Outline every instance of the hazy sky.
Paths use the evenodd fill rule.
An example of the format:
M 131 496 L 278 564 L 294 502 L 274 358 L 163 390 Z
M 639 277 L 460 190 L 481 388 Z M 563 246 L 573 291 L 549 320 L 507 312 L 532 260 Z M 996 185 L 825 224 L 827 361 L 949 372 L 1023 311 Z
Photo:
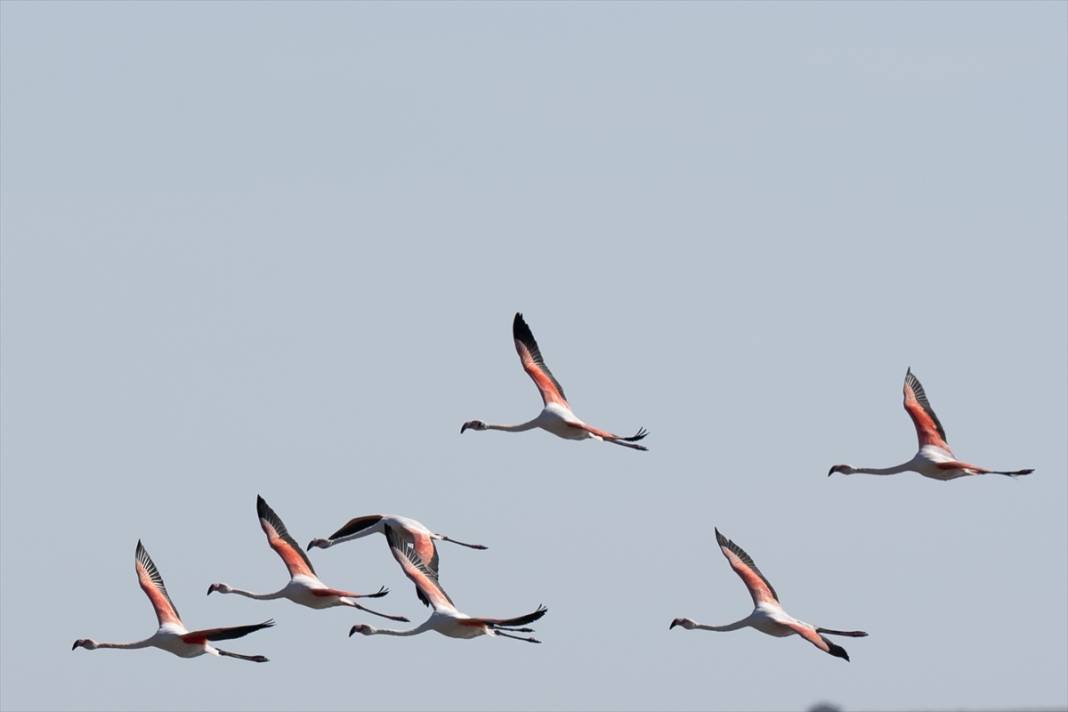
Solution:
M 1068 7 L 1065 3 L 287 4 L 0 3 L 2 302 L 1 706 L 5 709 L 804 709 L 822 700 L 852 709 L 1066 706 L 1068 657 L 1068 373 Z M 489 544 L 488 552 L 441 546 L 442 584 L 464 612 L 507 617 L 548 605 L 536 646 L 499 639 L 345 637 L 366 614 L 203 594 L 213 581 L 268 592 L 287 577 L 257 524 L 256 494 L 274 506 L 299 542 L 327 535 L 351 515 L 404 513 L 456 538 Z M 229 648 L 271 657 L 269 665 L 149 651 L 70 651 L 74 638 L 132 641 L 152 634 L 156 620 L 132 570 L 137 538 L 143 538 L 190 628 L 278 620 Z M 751 599 L 714 544 L 715 525 L 752 554 L 792 614 L 822 626 L 867 629 L 870 638 L 844 641 L 851 664 L 820 653 L 801 639 L 667 630 L 676 615 L 722 624 L 748 614 Z M 522 422 L 541 405 L 511 346 L 510 321 L 522 310 L 580 418 L 618 433 L 649 427 L 648 454 L 537 433 L 458 433 L 465 419 Z M 919 375 L 959 457 L 995 468 L 1037 467 L 1031 478 L 825 477 L 831 463 L 887 467 L 914 454 L 915 432 L 900 403 L 906 367 Z M 326 583 L 355 590 L 393 589 L 378 607 L 420 621 L 427 616 L 380 536 L 311 555 Z

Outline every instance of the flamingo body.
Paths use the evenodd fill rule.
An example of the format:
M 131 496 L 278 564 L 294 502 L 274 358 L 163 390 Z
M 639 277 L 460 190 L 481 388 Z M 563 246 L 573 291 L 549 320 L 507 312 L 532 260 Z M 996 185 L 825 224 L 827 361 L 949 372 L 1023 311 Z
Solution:
M 383 614 L 357 603 L 356 599 L 365 597 L 376 598 L 386 595 L 389 590 L 384 588 L 373 594 L 360 594 L 329 587 L 318 578 L 308 557 L 291 536 L 280 518 L 259 495 L 257 501 L 257 512 L 269 545 L 280 557 L 290 573 L 290 581 L 281 589 L 271 593 L 255 593 L 236 588 L 224 583 L 214 583 L 209 586 L 207 593 L 219 592 L 225 594 L 235 594 L 259 600 L 286 599 L 300 605 L 315 609 L 322 609 L 341 606 L 356 608 L 375 615 L 404 622 L 408 621 L 406 617 Z
M 948 481 L 962 477 L 986 474 L 998 474 L 1013 477 L 1031 474 L 1034 470 L 1029 468 L 1011 471 L 1000 471 L 988 469 L 959 460 L 949 447 L 944 429 L 933 409 L 920 382 L 908 368 L 903 389 L 903 406 L 913 422 L 918 438 L 918 452 L 908 461 L 896 466 L 885 468 L 859 468 L 844 464 L 835 465 L 830 468 L 828 476 L 838 473 L 846 475 L 857 474 L 890 475 L 910 471 L 935 480 Z
M 700 624 L 688 618 L 675 618 L 668 629 L 678 626 L 688 630 L 698 629 L 724 632 L 749 627 L 773 637 L 800 636 L 822 651 L 848 661 L 849 657 L 845 649 L 829 640 L 824 635 L 839 635 L 853 637 L 865 637 L 868 633 L 861 631 L 840 631 L 816 627 L 790 615 L 784 610 L 774 589 L 749 555 L 732 541 L 723 536 L 717 529 L 715 533 L 718 545 L 730 565 L 746 586 L 754 603 L 753 611 L 743 619 L 723 626 L 715 626 Z
M 366 624 L 355 625 L 349 630 L 350 637 L 356 633 L 367 635 L 411 636 L 433 631 L 451 638 L 468 639 L 484 636 L 501 637 L 540 643 L 536 638 L 518 636 L 513 634 L 534 632 L 529 628 L 522 627 L 541 618 L 548 610 L 542 606 L 530 614 L 507 619 L 475 618 L 459 611 L 440 585 L 435 562 L 426 563 L 416 550 L 412 542 L 406 538 L 403 531 L 385 525 L 384 531 L 392 553 L 406 575 L 415 585 L 421 599 L 433 608 L 429 618 L 417 627 L 405 630 L 378 629 Z
M 461 428 L 461 434 L 468 430 L 497 430 L 509 432 L 518 432 L 535 429 L 541 429 L 563 439 L 574 440 L 594 439 L 642 451 L 649 449 L 638 443 L 649 433 L 642 427 L 634 436 L 624 437 L 590 426 L 575 415 L 566 398 L 562 387 L 546 365 L 534 336 L 520 313 L 516 313 L 513 322 L 513 334 L 514 344 L 523 368 L 534 382 L 542 398 L 544 407 L 535 419 L 516 425 L 502 425 L 488 424 L 480 420 L 466 421 Z
M 309 551 L 313 548 L 329 548 L 338 544 L 380 533 L 384 535 L 390 530 L 403 539 L 422 564 L 437 573 L 439 569 L 439 557 L 435 541 L 446 541 L 470 548 L 484 550 L 486 546 L 479 544 L 469 544 L 432 531 L 419 521 L 403 516 L 387 514 L 357 516 L 351 519 L 328 538 L 313 539 L 306 547 Z M 425 606 L 431 604 L 417 585 L 416 594 Z
M 130 643 L 102 643 L 92 639 L 79 639 L 74 642 L 72 650 L 82 647 L 89 650 L 104 649 L 137 649 L 153 647 L 184 658 L 192 658 L 207 654 L 241 659 L 254 662 L 268 662 L 267 658 L 260 655 L 249 656 L 230 652 L 213 646 L 210 642 L 238 638 L 274 625 L 273 620 L 251 625 L 204 629 L 190 631 L 184 626 L 170 598 L 158 569 L 139 540 L 135 555 L 135 570 L 142 588 L 155 610 L 159 626 L 156 632 L 147 639 Z

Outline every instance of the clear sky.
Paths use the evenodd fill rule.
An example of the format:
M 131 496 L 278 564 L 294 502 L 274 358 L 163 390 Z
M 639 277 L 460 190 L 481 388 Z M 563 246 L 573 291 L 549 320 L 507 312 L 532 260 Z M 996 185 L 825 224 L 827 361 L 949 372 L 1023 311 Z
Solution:
M 1066 706 L 1068 563 L 1068 248 L 1068 7 L 1065 3 L 287 4 L 0 3 L 2 410 L 0 706 L 6 709 L 804 709 L 822 700 L 852 709 Z M 491 639 L 345 637 L 364 614 L 204 594 L 210 582 L 274 591 L 287 577 L 256 523 L 255 496 L 262 493 L 300 542 L 327 535 L 352 515 L 395 511 L 489 551 L 441 547 L 442 584 L 465 612 L 514 616 L 546 603 L 537 646 Z M 141 651 L 70 651 L 75 637 L 124 642 L 149 636 L 156 622 L 132 570 L 136 539 L 143 538 L 190 627 L 279 622 L 229 647 L 271 657 L 269 665 Z M 648 426 L 650 453 L 535 434 L 458 433 L 465 419 L 522 422 L 541 405 L 511 346 L 512 313 L 523 311 L 580 418 L 618 433 Z M 870 638 L 845 641 L 851 664 L 820 653 L 798 638 L 667 630 L 676 615 L 722 624 L 747 615 L 751 600 L 714 545 L 714 525 L 750 552 L 794 615 L 822 626 L 867 629 Z M 920 377 L 959 457 L 991 467 L 1037 467 L 1031 478 L 825 477 L 831 463 L 889 466 L 913 455 L 916 436 L 900 401 L 907 366 Z M 420 621 L 427 615 L 379 537 L 311 554 L 326 583 L 357 590 L 393 589 L 378 607 Z

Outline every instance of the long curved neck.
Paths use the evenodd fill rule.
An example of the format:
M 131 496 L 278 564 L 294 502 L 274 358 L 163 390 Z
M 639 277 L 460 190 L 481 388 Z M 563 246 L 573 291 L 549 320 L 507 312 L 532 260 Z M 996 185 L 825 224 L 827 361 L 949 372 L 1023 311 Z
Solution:
M 379 635 L 406 636 L 411 636 L 420 634 L 432 629 L 432 627 L 429 620 L 416 627 L 406 630 L 384 629 L 374 629 L 372 634 Z
M 107 648 L 112 649 L 140 649 L 150 647 L 152 643 L 152 638 L 151 638 L 140 641 L 128 643 L 98 643 L 96 647 L 99 649 L 103 649 Z
M 891 475 L 909 471 L 913 468 L 911 461 L 899 465 L 887 468 L 853 468 L 853 474 L 859 474 L 884 475 Z
M 235 588 L 233 588 L 227 593 L 235 594 L 258 600 L 270 600 L 282 598 L 285 589 L 272 593 L 260 594 Z
M 505 425 L 485 424 L 485 430 L 496 430 L 508 432 L 520 432 L 530 430 L 538 427 L 539 418 L 536 418 L 530 421 L 516 425 Z
M 698 624 L 694 627 L 698 629 L 721 632 L 725 632 L 737 630 L 749 626 L 749 617 L 726 625 L 718 626 Z

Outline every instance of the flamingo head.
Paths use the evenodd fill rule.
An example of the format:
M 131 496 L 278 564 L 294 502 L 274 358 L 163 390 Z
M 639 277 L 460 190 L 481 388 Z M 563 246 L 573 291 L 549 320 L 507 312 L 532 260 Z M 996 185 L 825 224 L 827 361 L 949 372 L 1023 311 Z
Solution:
M 464 423 L 461 429 L 461 435 L 468 429 L 477 430 L 486 430 L 486 426 L 485 423 L 479 420 L 473 420 Z
M 686 618 L 675 618 L 669 627 L 669 630 L 677 626 L 680 626 L 688 630 L 692 630 L 696 627 L 696 623 L 690 619 Z
M 73 643 L 72 650 L 74 650 L 80 647 L 83 647 L 89 650 L 94 650 L 98 647 L 98 643 L 94 640 L 90 639 L 78 639 Z
M 328 539 L 317 538 L 310 541 L 307 547 L 308 552 L 313 548 L 328 548 L 333 544 Z
M 232 592 L 232 588 L 228 585 L 224 583 L 214 583 L 209 586 L 206 596 L 212 593 L 217 591 L 224 594 Z
M 838 464 L 831 467 L 828 473 L 828 477 L 836 473 L 851 474 L 855 471 L 853 467 L 849 465 L 842 464 Z
M 372 626 L 365 624 L 356 624 L 350 629 L 349 636 L 350 637 L 356 633 L 359 633 L 363 635 L 373 635 L 376 631 Z

